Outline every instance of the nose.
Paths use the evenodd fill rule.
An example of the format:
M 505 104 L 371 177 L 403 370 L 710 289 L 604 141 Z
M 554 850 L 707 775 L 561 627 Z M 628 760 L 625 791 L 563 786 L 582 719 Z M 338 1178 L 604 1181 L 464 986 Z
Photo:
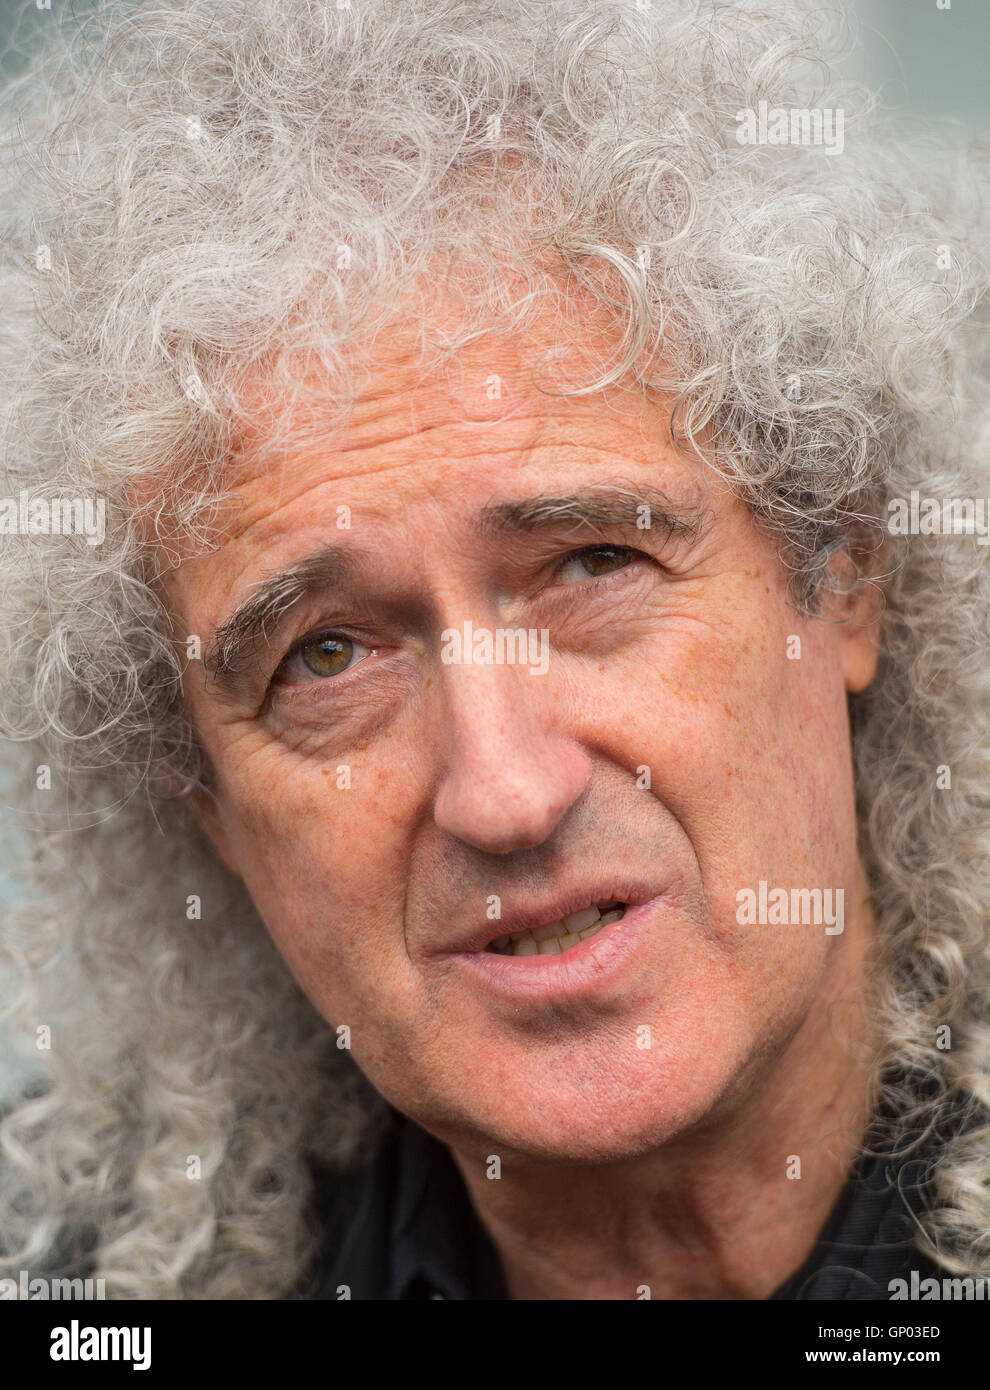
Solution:
M 434 801 L 435 824 L 458 839 L 488 853 L 505 854 L 542 844 L 585 790 L 593 769 L 588 753 L 548 725 L 552 715 L 547 699 L 546 676 L 535 675 L 521 665 L 447 666 L 444 672 L 444 716 L 447 722 L 447 767 Z

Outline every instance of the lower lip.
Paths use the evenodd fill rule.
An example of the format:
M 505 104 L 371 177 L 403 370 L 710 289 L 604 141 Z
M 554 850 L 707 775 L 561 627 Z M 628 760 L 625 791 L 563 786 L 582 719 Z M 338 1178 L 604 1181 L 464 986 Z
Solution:
M 592 997 L 614 982 L 635 955 L 638 944 L 654 917 L 659 897 L 627 908 L 623 917 L 586 940 L 560 954 L 511 956 L 484 950 L 477 952 L 459 952 L 452 957 L 496 994 L 515 1001 Z

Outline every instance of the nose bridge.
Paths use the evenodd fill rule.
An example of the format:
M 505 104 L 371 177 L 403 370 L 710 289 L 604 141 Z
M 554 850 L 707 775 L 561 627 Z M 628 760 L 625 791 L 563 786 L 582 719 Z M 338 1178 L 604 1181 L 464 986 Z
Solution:
M 441 684 L 445 730 L 445 767 L 435 800 L 434 816 L 439 828 L 486 852 L 505 853 L 543 843 L 586 787 L 591 769 L 590 758 L 555 726 L 546 675 L 537 675 L 529 665 L 472 660 L 441 663 Z
M 520 753 L 537 735 L 540 714 L 533 704 L 539 699 L 539 692 L 527 690 L 527 683 L 536 679 L 519 665 L 473 660 L 469 662 L 451 662 L 444 665 L 441 681 L 451 737 L 455 746 L 451 750 L 452 755 L 474 762 L 480 758 L 482 764 L 495 763 L 500 746 Z

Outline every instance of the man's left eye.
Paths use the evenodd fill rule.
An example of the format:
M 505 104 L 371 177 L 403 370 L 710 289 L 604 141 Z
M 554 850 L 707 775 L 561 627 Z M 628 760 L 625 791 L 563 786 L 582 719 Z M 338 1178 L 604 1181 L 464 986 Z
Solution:
M 601 577 L 624 568 L 629 565 L 638 553 L 630 548 L 606 546 L 598 546 L 585 549 L 571 556 L 565 560 L 557 574 L 557 582 L 568 583 L 588 578 Z

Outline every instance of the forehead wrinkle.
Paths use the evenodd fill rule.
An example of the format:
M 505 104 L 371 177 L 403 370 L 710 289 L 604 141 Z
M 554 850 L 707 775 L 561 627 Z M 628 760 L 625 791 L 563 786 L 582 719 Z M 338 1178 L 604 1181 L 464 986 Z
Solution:
M 637 419 L 637 408 L 645 404 L 641 392 L 613 387 L 590 398 L 560 399 L 535 389 L 521 368 L 502 367 L 498 377 L 508 392 L 490 400 L 483 394 L 493 365 L 487 359 L 480 367 L 470 388 L 431 376 L 388 383 L 378 378 L 349 404 L 346 417 L 333 423 L 329 438 L 321 440 L 342 457 L 375 448 L 409 449 L 414 456 L 417 439 L 437 431 L 465 432 L 472 436 L 484 431 L 510 431 L 520 448 L 531 447 L 559 430 L 593 431 L 603 412 L 608 415 L 608 428 L 625 423 L 644 437 L 644 421 Z M 312 433 L 282 446 L 286 454 L 309 452 L 315 440 Z M 516 375 L 523 377 L 521 390 L 511 389 Z M 308 424 L 318 427 L 320 418 L 315 414 Z
M 264 449 L 252 468 L 248 450 L 239 457 L 248 487 L 297 462 L 305 464 L 321 449 L 344 465 L 350 459 L 356 471 L 348 482 L 371 478 L 388 469 L 424 461 L 424 438 L 444 432 L 443 456 L 447 458 L 470 457 L 484 436 L 484 451 L 491 456 L 508 453 L 528 454 L 542 447 L 566 446 L 608 454 L 614 451 L 614 439 L 607 449 L 595 440 L 596 427 L 606 424 L 611 436 L 616 428 L 637 436 L 640 443 L 657 444 L 647 421 L 620 403 L 629 394 L 614 387 L 593 397 L 561 402 L 531 390 L 494 401 L 477 400 L 478 415 L 465 413 L 466 395 L 430 380 L 422 390 L 411 390 L 406 382 L 389 386 L 376 381 L 374 391 L 353 401 L 344 420 L 335 421 L 327 432 L 312 432 L 320 426 L 318 415 L 309 420 L 310 428 L 280 442 L 275 463 Z M 384 463 L 367 468 L 362 456 L 385 450 L 390 454 Z M 633 404 L 640 408 L 646 403 L 637 391 Z
M 439 449 L 439 460 L 475 456 L 478 452 L 477 433 L 508 424 L 504 419 L 471 421 L 446 418 L 414 430 L 356 439 L 348 426 L 349 436 L 324 439 L 300 438 L 282 445 L 277 460 L 239 459 L 241 476 L 233 486 L 245 496 L 244 507 L 250 510 L 257 488 L 265 489 L 262 500 L 274 509 L 261 518 L 251 516 L 246 526 L 273 519 L 277 512 L 297 501 L 304 492 L 323 486 L 356 487 L 386 474 L 430 461 L 428 453 L 418 442 L 425 436 L 449 429 L 450 437 Z M 534 433 L 531 420 L 513 422 L 525 426 L 508 439 L 485 439 L 485 456 L 532 452 L 545 442 Z M 339 476 L 307 476 L 305 471 L 325 459 L 327 466 L 351 467 Z M 461 440 L 458 433 L 470 429 L 472 438 Z M 374 461 L 375 454 L 387 450 L 387 456 Z M 365 465 L 363 458 L 370 455 L 372 462 Z M 242 519 L 236 516 L 231 523 L 235 525 Z M 273 481 L 277 488 L 271 497 Z
M 345 423 L 338 427 L 331 445 L 342 455 L 378 448 L 407 451 L 410 458 L 416 458 L 421 438 L 446 431 L 456 447 L 464 436 L 462 453 L 472 449 L 478 435 L 508 433 L 509 440 L 494 447 L 499 450 L 530 448 L 540 441 L 555 421 L 546 417 L 546 399 L 529 397 L 488 400 L 482 395 L 476 402 L 477 414 L 465 409 L 470 399 L 463 394 L 427 390 L 415 396 L 403 390 L 395 392 L 375 403 L 377 409 L 363 409 L 361 402 L 357 403 Z

